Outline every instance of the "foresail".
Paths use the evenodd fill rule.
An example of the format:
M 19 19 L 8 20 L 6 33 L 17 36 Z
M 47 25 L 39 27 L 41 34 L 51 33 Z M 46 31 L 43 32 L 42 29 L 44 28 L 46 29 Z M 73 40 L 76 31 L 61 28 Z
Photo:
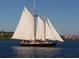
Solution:
M 51 23 L 49 19 L 47 19 L 49 25 L 53 35 L 54 35 L 54 38 L 55 40 L 63 42 L 63 40 L 58 33 L 54 27 Z
M 39 40 L 45 40 L 44 35 L 44 22 L 38 15 L 37 19 L 37 23 L 36 30 L 36 39 Z
M 15 30 L 13 37 L 12 35 L 12 39 L 19 39 L 24 40 L 22 39 L 27 40 L 34 40 L 34 18 L 30 12 L 24 7 L 24 9 L 21 16 L 20 21 L 16 29 L 16 32 Z

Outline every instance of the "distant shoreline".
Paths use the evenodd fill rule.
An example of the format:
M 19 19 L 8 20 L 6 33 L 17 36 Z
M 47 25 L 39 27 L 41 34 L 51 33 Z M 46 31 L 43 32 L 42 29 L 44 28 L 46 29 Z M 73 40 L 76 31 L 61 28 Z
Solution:
M 0 39 L 10 39 L 12 36 L 14 32 L 9 32 L 1 31 L 0 34 Z
M 9 32 L 1 31 L 0 34 L 0 39 L 10 39 L 12 36 L 14 32 Z M 79 35 L 59 35 L 61 36 L 63 40 L 79 40 Z

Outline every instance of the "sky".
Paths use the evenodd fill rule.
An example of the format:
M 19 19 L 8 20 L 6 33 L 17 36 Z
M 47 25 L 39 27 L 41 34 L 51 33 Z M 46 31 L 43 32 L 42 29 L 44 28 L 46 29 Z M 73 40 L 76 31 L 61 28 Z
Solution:
M 58 32 L 63 35 L 66 34 L 79 34 L 79 0 L 38 0 L 34 1 L 36 2 L 35 6 L 36 4 L 36 11 L 39 15 L 44 17 L 48 17 Z M 20 19 L 21 14 L 23 10 L 23 8 L 25 5 L 27 9 L 28 8 L 32 13 L 33 11 L 33 0 L 0 0 L 0 31 L 15 31 L 16 28 Z

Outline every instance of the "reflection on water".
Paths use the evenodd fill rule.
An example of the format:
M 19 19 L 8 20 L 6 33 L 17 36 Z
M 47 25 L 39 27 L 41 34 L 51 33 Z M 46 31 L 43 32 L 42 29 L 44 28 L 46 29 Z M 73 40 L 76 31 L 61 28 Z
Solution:
M 10 58 L 8 57 L 13 58 L 61 58 L 59 57 L 64 58 L 65 58 L 69 57 L 67 58 L 76 57 L 74 58 L 79 57 L 79 40 L 76 41 L 75 39 L 75 41 L 67 40 L 62 44 L 57 46 L 58 47 L 53 48 L 55 47 L 24 47 L 20 46 L 16 43 L 18 43 L 18 41 L 13 41 L 15 40 L 11 41 L 13 40 L 0 40 L 0 57 L 3 58 Z
M 43 48 L 37 47 L 39 48 L 33 47 L 13 47 L 13 48 L 17 53 L 18 57 L 41 57 L 39 58 L 44 57 L 53 57 L 53 55 L 57 54 L 60 49 L 61 48 L 45 48 L 41 47 Z

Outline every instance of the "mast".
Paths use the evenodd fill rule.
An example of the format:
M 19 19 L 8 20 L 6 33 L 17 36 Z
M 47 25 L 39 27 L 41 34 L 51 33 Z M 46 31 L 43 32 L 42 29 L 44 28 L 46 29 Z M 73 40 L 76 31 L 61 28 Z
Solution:
M 34 20 L 34 43 L 36 40 L 36 17 L 35 6 L 35 0 L 34 1 L 34 6 L 33 4 L 34 12 L 33 10 Z
M 45 21 L 47 20 L 44 20 L 44 37 L 46 41 L 46 25 Z
M 35 11 L 35 0 L 34 1 L 34 13 Z

